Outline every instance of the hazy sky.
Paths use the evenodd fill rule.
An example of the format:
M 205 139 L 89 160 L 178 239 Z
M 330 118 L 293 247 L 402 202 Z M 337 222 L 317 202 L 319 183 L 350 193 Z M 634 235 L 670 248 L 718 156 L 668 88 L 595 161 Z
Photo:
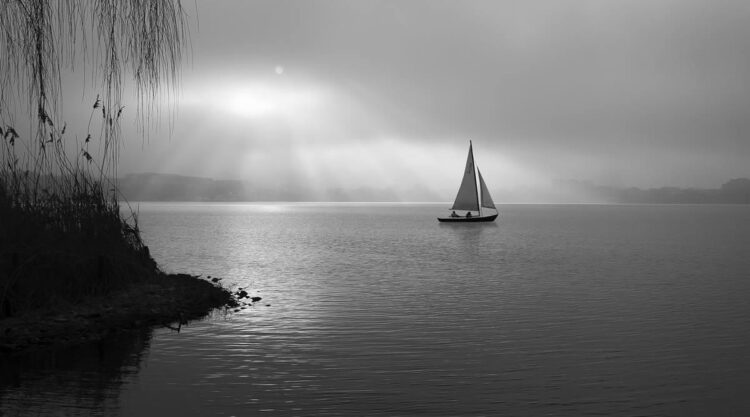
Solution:
M 191 24 L 192 58 L 184 64 L 178 112 L 171 137 L 165 123 L 143 146 L 134 133 L 122 155 L 121 172 L 158 172 L 250 180 L 273 186 L 323 190 L 333 188 L 389 188 L 408 196 L 409 189 L 426 188 L 445 201 L 453 198 L 460 182 L 469 139 L 474 141 L 477 162 L 491 190 L 540 185 L 555 179 L 580 179 L 602 184 L 646 187 L 662 185 L 716 187 L 728 179 L 750 174 L 750 1 L 641 0 L 511 1 L 240 1 L 186 1 Z

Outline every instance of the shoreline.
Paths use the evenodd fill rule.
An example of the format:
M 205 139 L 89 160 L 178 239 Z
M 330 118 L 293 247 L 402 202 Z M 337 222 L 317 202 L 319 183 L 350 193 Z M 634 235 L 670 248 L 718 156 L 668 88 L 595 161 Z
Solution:
M 227 289 L 195 276 L 186 274 L 159 274 L 156 278 L 137 283 L 107 296 L 88 297 L 81 302 L 32 311 L 19 316 L 0 320 L 0 355 L 16 355 L 38 350 L 56 349 L 101 340 L 115 333 L 153 326 L 178 327 L 190 321 L 202 318 L 218 308 L 234 308 L 240 306 L 237 298 Z

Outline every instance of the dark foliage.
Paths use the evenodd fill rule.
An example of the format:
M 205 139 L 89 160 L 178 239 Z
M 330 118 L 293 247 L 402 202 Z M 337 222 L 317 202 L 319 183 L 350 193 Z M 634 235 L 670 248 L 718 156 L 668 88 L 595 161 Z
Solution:
M 14 1 L 0 0 L 0 127 L 0 319 L 43 306 L 75 302 L 88 296 L 105 294 L 158 275 L 157 267 L 143 246 L 134 215 L 128 218 L 121 213 L 115 182 L 120 142 L 120 120 L 124 107 L 121 103 L 123 73 L 130 69 L 137 92 L 137 108 L 144 119 L 163 87 L 174 86 L 186 39 L 183 10 L 179 1 L 147 0 L 104 1 L 74 0 L 59 1 L 41 0 Z M 61 73 L 64 68 L 72 69 L 83 63 L 99 83 L 102 93 L 93 103 L 89 127 L 84 143 L 65 141 L 66 125 L 60 118 L 62 103 Z M 20 118 L 30 120 L 30 132 L 20 135 L 14 125 Z M 98 126 L 92 130 L 92 123 L 99 119 Z
M 24 311 L 60 303 L 74 303 L 87 296 L 105 294 L 122 288 L 134 282 L 155 277 L 157 272 L 156 264 L 148 255 L 140 238 L 136 223 L 131 224 L 122 217 L 117 201 L 107 200 L 99 182 L 89 181 L 81 174 L 68 184 L 72 189 L 50 192 L 41 197 L 31 198 L 24 192 L 27 188 L 0 178 L 0 269 L 0 318 L 14 315 Z

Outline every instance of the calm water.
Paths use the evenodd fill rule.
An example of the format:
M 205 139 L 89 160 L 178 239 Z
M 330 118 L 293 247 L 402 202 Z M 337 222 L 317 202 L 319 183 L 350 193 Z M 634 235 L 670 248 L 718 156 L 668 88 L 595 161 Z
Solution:
M 120 337 L 100 344 L 3 362 L 0 415 L 121 415 L 125 416 L 282 415 L 620 415 L 625 416 L 750 415 L 750 206 L 566 206 L 514 205 L 501 207 L 501 216 L 495 224 L 441 225 L 434 218 L 445 210 L 437 205 L 291 204 L 270 205 L 141 204 L 140 218 L 146 241 L 165 270 L 224 277 L 223 282 L 264 297 L 254 307 L 193 322 L 179 333 L 163 328 Z

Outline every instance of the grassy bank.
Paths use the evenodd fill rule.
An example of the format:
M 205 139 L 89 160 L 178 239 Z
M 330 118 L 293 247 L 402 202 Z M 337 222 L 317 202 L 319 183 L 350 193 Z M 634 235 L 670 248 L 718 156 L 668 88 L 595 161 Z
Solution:
M 190 320 L 202 318 L 214 309 L 227 306 L 238 306 L 235 297 L 227 290 L 197 277 L 182 274 L 172 275 L 160 274 L 153 279 L 137 283 L 106 296 L 90 296 L 76 303 L 59 303 L 54 307 L 40 308 L 15 317 L 0 320 L 0 353 L 13 354 L 42 349 L 54 349 L 103 339 L 115 333 L 152 326 L 166 326 L 177 328 Z
M 75 303 L 92 296 L 105 295 L 124 289 L 135 283 L 156 279 L 159 275 L 158 269 L 141 240 L 136 222 L 130 223 L 123 218 L 116 200 L 108 198 L 101 181 L 94 181 L 82 171 L 69 176 L 29 178 L 16 172 L 7 173 L 0 178 L 0 281 L 0 319 L 16 316 L 35 309 L 67 303 Z
M 112 332 L 135 327 L 179 323 L 204 316 L 217 307 L 238 305 L 236 299 L 228 290 L 199 278 L 187 275 L 169 275 L 161 272 L 141 239 L 136 217 L 123 215 L 116 197 L 116 187 L 101 177 L 97 179 L 88 170 L 72 169 L 57 175 L 40 175 L 12 168 L 0 169 L 0 352 L 19 352 L 31 349 L 69 345 L 102 338 Z
M 139 314 L 158 320 L 184 307 L 181 300 L 213 294 L 227 302 L 228 292 L 191 277 L 178 278 L 161 273 L 142 242 L 135 217 L 123 217 L 118 201 L 120 195 L 114 182 L 122 143 L 120 123 L 126 107 L 122 102 L 124 75 L 131 74 L 136 109 L 134 122 L 138 130 L 147 127 L 161 97 L 176 87 L 183 49 L 187 46 L 186 16 L 179 1 L 137 2 L 114 2 L 33 0 L 25 2 L 0 2 L 0 57 L 0 167 L 0 325 L 0 344 L 13 345 L 15 327 L 5 324 L 50 314 L 57 319 L 34 322 L 28 325 L 57 335 L 58 323 L 83 323 L 68 330 L 96 328 L 102 323 L 115 323 L 98 317 L 141 320 Z M 69 126 L 63 118 L 63 80 L 78 67 L 93 75 L 93 83 L 101 91 L 91 103 L 89 121 L 77 120 Z M 115 308 L 99 300 L 131 300 L 134 314 L 110 314 L 110 310 L 128 310 L 124 303 Z M 197 303 L 204 310 L 222 303 L 214 300 Z M 65 315 L 71 310 L 74 320 Z

